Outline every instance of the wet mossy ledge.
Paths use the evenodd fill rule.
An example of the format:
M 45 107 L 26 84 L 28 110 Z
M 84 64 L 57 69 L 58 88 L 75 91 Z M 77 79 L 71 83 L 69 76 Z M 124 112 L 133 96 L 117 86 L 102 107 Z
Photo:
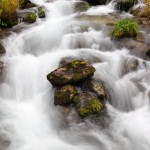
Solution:
M 82 119 L 83 118 L 94 115 L 94 116 L 98 116 L 100 113 L 104 111 L 105 106 L 105 102 L 107 99 L 107 93 L 103 83 L 100 82 L 93 79 L 94 72 L 96 71 L 94 67 L 90 65 L 84 60 L 73 60 L 60 67 L 53 71 L 48 74 L 47 77 L 48 81 L 55 87 L 54 98 L 54 104 L 57 105 L 64 106 L 69 108 L 71 106 L 75 107 L 76 111 L 79 115 Z

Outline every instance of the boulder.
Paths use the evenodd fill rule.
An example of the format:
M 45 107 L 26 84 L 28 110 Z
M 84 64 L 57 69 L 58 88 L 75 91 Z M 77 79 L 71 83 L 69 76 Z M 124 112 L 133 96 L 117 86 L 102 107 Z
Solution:
M 82 86 L 82 90 L 87 91 L 89 91 L 95 93 L 98 98 L 102 100 L 105 99 L 107 99 L 107 93 L 103 84 L 99 81 L 97 81 L 93 79 L 89 80 L 87 80 Z
M 37 17 L 35 13 L 29 13 L 24 17 L 23 21 L 29 23 L 34 23 L 35 22 Z
M 137 0 L 114 0 L 114 1 L 116 4 L 117 9 L 121 11 L 129 11 L 134 5 L 135 4 L 139 1 Z
M 41 18 L 45 18 L 46 17 L 44 9 L 41 7 L 39 7 L 38 10 L 38 17 Z
M 63 106 L 73 103 L 73 100 L 75 96 L 76 95 L 78 94 L 78 90 L 74 87 L 70 85 L 65 85 L 65 86 L 57 88 L 55 91 L 54 96 L 54 104 L 57 105 L 65 105 Z
M 80 116 L 82 117 L 86 117 L 92 115 L 97 114 L 102 111 L 105 107 L 103 103 L 98 99 L 96 98 L 92 95 L 86 92 L 80 94 L 76 96 L 75 95 L 74 101 L 76 105 L 77 110 Z
M 5 49 L 1 43 L 0 44 L 0 54 L 4 54 L 6 52 Z
M 87 62 L 83 60 L 75 60 L 71 62 L 61 67 L 60 67 L 57 69 L 48 74 L 47 77 L 48 81 L 53 85 L 59 85 L 72 84 L 76 84 L 84 80 L 93 76 L 95 71 L 96 71 L 94 67 L 87 64 Z
M 31 8 L 37 6 L 31 2 L 32 1 L 26 0 L 19 0 L 19 7 L 22 9 Z
M 17 24 L 18 23 L 17 19 L 17 15 L 16 10 L 19 6 L 18 0 L 1 0 L 0 3 L 0 27 L 6 27 L 4 26 L 8 27 L 12 27 L 12 26 Z
M 75 11 L 79 12 L 83 12 L 88 10 L 89 7 L 90 9 L 90 5 L 86 2 L 83 1 L 79 2 L 75 2 Z

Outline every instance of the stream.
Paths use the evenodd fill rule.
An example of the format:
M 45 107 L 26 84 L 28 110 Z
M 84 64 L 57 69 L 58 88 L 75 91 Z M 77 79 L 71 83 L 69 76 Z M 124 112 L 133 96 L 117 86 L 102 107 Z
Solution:
M 74 7 L 75 0 L 50 0 L 45 2 L 44 0 L 31 0 L 36 4 L 45 8 L 46 12 L 46 19 L 39 19 L 33 24 L 29 25 L 21 22 L 16 28 L 24 28 L 20 33 L 12 32 L 10 36 L 2 40 L 6 50 L 6 54 L 1 58 L 5 65 L 0 86 L 0 150 L 150 150 L 150 91 L 150 62 L 142 59 L 130 54 L 129 50 L 125 48 L 117 49 L 108 33 L 109 26 L 104 24 L 97 28 L 89 22 L 78 19 L 80 12 L 75 12 Z M 71 58 L 84 59 L 91 63 L 97 69 L 93 77 L 103 82 L 109 94 L 111 101 L 106 103 L 106 107 L 107 113 L 106 118 L 100 116 L 104 122 L 99 124 L 93 123 L 88 119 L 76 121 L 73 112 L 65 118 L 60 110 L 60 106 L 54 106 L 53 101 L 54 87 L 46 80 L 46 75 L 58 67 L 60 62 Z M 104 6 L 93 7 L 83 14 L 94 15 L 108 15 L 116 11 L 113 4 L 110 3 Z M 136 71 L 131 71 L 130 64 L 136 61 L 138 63 Z M 121 14 L 122 17 L 131 16 L 128 14 Z M 87 27 L 85 31 L 80 27 Z

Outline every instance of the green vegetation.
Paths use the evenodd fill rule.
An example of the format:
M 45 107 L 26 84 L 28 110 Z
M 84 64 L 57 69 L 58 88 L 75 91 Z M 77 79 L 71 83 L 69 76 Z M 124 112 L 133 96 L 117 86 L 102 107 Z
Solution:
M 25 16 L 24 20 L 25 22 L 30 23 L 34 23 L 36 21 L 36 17 L 37 17 L 35 13 L 29 13 Z
M 17 24 L 17 17 L 16 10 L 19 6 L 19 4 L 17 0 L 0 0 L 0 19 L 1 17 L 0 22 L 0 26 L 2 27 L 6 26 L 10 27 Z
M 133 20 L 131 19 L 125 19 L 121 20 L 116 24 L 114 29 L 112 33 L 112 36 L 115 38 L 130 37 L 135 37 L 137 34 L 139 30 L 137 23 Z
M 103 110 L 104 109 L 104 105 L 97 99 L 92 99 L 87 105 L 82 107 L 78 109 L 79 114 L 81 117 L 85 117 L 91 115 L 92 114 L 96 114 Z

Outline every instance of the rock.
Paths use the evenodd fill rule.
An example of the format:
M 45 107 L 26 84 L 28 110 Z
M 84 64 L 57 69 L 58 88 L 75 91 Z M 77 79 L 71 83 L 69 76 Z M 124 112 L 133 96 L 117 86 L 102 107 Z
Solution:
M 75 2 L 75 11 L 82 12 L 87 11 L 90 7 L 90 5 L 86 2 L 83 1 L 79 2 Z
M 0 54 L 2 54 L 6 53 L 5 49 L 1 43 L 0 44 Z
M 146 51 L 146 54 L 149 58 L 150 56 L 150 48 Z
M 109 25 L 113 25 L 117 23 L 120 19 L 119 16 L 112 15 L 106 16 L 107 15 L 101 16 L 92 16 L 84 14 L 82 16 L 81 14 L 78 18 L 81 20 L 86 21 L 91 21 L 93 23 L 104 24 Z
M 30 23 L 34 23 L 35 22 L 37 17 L 35 13 L 28 13 L 23 20 L 24 20 L 24 22 Z
M 45 18 L 46 17 L 44 9 L 41 7 L 39 7 L 38 10 L 38 17 L 41 18 Z
M 21 9 L 32 8 L 30 7 L 35 7 L 36 5 L 31 2 L 32 1 L 26 0 L 19 0 L 19 6 Z
M 138 60 L 134 58 L 135 59 L 129 59 L 126 63 L 126 73 L 134 71 L 136 71 L 138 67 L 139 63 L 139 61 Z
M 76 94 L 77 96 L 78 92 L 76 88 L 70 85 L 65 85 L 65 86 L 57 88 L 54 94 L 54 104 L 57 105 L 67 105 L 73 103 L 73 100 Z
M 18 23 L 17 19 L 17 15 L 16 10 L 19 6 L 18 0 L 1 0 L 0 3 L 0 20 L 1 24 L 0 22 L 0 27 L 12 27 L 12 26 L 17 24 Z
M 135 38 L 136 41 L 144 43 L 146 39 L 145 38 L 144 34 L 139 32 Z
M 95 71 L 95 68 L 92 66 L 88 65 L 86 61 L 82 60 L 75 60 L 71 62 L 61 67 L 60 67 L 57 69 L 48 74 L 47 76 L 48 82 L 49 80 L 52 85 L 60 85 L 71 84 L 75 84 L 80 82 L 84 80 L 93 76 Z
M 74 101 L 76 105 L 77 110 L 79 114 L 81 117 L 85 117 L 95 114 L 97 114 L 102 111 L 105 107 L 100 100 L 99 100 L 93 96 L 88 93 L 84 92 L 86 93 L 82 93 L 76 96 L 75 95 Z
M 103 84 L 100 82 L 93 79 L 89 80 L 87 80 L 82 86 L 82 90 L 86 91 L 90 91 L 96 94 L 97 97 L 102 100 L 105 99 L 107 99 L 107 93 Z
M 117 39 L 113 40 L 114 43 L 116 47 L 120 49 L 123 48 L 127 48 L 130 52 L 130 54 L 134 55 L 143 59 L 147 59 L 146 56 L 146 51 L 148 50 L 149 46 L 145 43 L 136 41 L 136 39 L 132 38 L 134 39 L 128 38 L 120 38 L 122 39 Z
M 2 74 L 3 70 L 4 63 L 0 61 L 0 76 Z
M 83 0 L 86 1 L 91 5 L 93 6 L 100 5 L 104 5 L 111 0 Z
M 134 5 L 135 4 L 139 1 L 135 0 L 114 0 L 114 1 L 116 4 L 117 9 L 121 11 L 129 11 L 129 9 L 131 9 Z

